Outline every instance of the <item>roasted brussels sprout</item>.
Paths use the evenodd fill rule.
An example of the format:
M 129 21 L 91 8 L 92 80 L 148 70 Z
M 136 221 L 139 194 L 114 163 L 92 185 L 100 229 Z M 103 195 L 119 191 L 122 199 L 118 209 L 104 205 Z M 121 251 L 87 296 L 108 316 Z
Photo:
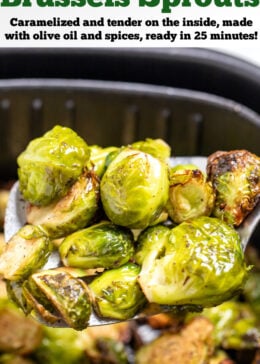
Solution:
M 3 353 L 3 352 L 14 353 L 20 355 L 26 355 L 32 353 L 39 345 L 43 337 L 42 332 L 43 331 L 41 325 L 34 320 L 30 318 L 24 317 L 23 313 L 7 300 L 2 298 L 0 305 L 0 331 L 2 334 L 0 337 L 0 352 Z
M 199 169 L 194 166 L 188 165 L 179 165 L 170 169 L 170 182 L 169 199 L 167 205 L 167 210 L 171 219 L 176 223 L 180 223 L 188 219 L 189 219 L 201 216 L 209 216 L 212 212 L 215 196 L 211 183 L 206 181 L 206 177 Z
M 43 206 L 29 205 L 27 212 L 27 221 L 31 224 L 41 226 L 51 238 L 58 238 L 66 236 L 71 233 L 86 226 L 92 222 L 99 207 L 99 180 L 95 174 L 95 173 L 89 171 L 85 171 L 78 179 L 69 190 L 66 195 L 57 201 L 47 206 Z
M 65 195 L 69 188 L 81 174 L 89 159 L 90 152 L 88 147 L 84 140 L 77 135 L 74 131 L 69 128 L 57 125 L 41 137 L 35 139 L 30 142 L 25 150 L 19 155 L 17 160 L 18 164 L 18 174 L 21 192 L 25 199 L 31 203 L 37 205 L 47 205 L 59 198 Z
M 29 225 L 25 225 L 11 238 L 6 246 L 4 251 L 0 256 L 0 273 L 5 279 L 13 281 L 18 281 L 27 277 L 45 264 L 52 250 L 52 245 L 50 239 L 42 229 L 37 226 Z
M 257 319 L 250 307 L 250 306 L 244 303 L 233 301 L 228 301 L 216 307 L 203 310 L 203 316 L 209 319 L 214 324 L 214 338 L 216 346 L 226 349 L 236 349 L 236 350 L 256 348 L 260 346 L 260 332 L 257 328 Z
M 213 210 L 213 215 L 222 219 L 228 223 L 237 226 L 239 226 L 244 219 L 254 208 L 259 200 L 260 192 L 260 158 L 257 156 L 245 150 L 233 150 L 235 151 L 223 152 L 221 151 L 214 153 L 208 157 L 207 168 L 208 179 L 212 182 L 216 195 L 215 206 Z
M 111 338 L 107 338 L 101 337 L 96 339 L 96 345 L 98 352 L 99 350 L 100 360 L 99 364 L 129 364 L 128 357 L 127 358 L 126 348 L 125 348 L 123 343 L 119 341 L 117 341 Z
M 147 138 L 144 140 L 135 142 L 130 146 L 133 148 L 152 155 L 153 156 L 163 161 L 168 162 L 169 159 L 171 154 L 171 149 L 170 147 L 164 140 L 160 139 L 155 139 Z
M 126 228 L 117 226 L 109 222 L 105 221 L 74 233 L 65 238 L 59 248 L 60 255 L 64 265 L 67 266 L 87 269 L 92 268 L 97 268 L 101 267 L 106 268 L 115 268 L 127 263 L 134 253 L 134 243 L 132 231 Z
M 124 148 L 110 164 L 105 172 L 101 181 L 101 198 L 104 210 L 109 219 L 115 224 L 128 227 L 134 229 L 143 229 L 159 220 L 168 198 L 169 181 L 168 176 L 168 169 L 166 164 L 158 159 L 146 153 L 129 148 Z
M 205 217 L 200 217 L 182 223 L 172 229 L 165 227 L 150 227 L 141 233 L 139 237 L 136 258 L 137 263 L 143 265 L 138 280 L 148 301 L 165 305 L 197 305 L 201 307 L 210 307 L 221 303 L 237 294 L 243 287 L 247 277 L 248 269 L 246 265 L 238 234 L 234 229 L 217 218 Z
M 72 277 L 70 274 L 53 269 L 34 273 L 23 285 L 23 294 L 28 306 L 30 306 L 32 311 L 32 315 L 34 315 L 46 324 L 52 325 L 67 324 L 67 326 L 77 330 L 82 330 L 88 326 L 89 319 L 91 311 L 91 306 L 89 296 L 89 291 L 86 285 L 81 279 Z
M 115 152 L 116 152 L 120 149 L 117 147 L 112 147 L 114 146 L 103 148 L 97 145 L 93 145 L 89 147 L 90 149 L 90 168 L 92 167 L 93 168 L 95 173 L 101 178 L 103 175 L 107 166 L 106 162 L 108 157 L 110 153 Z
M 135 363 L 139 364 L 197 364 L 208 363 L 214 349 L 212 336 L 213 328 L 213 324 L 203 317 L 196 317 L 184 326 L 182 328 L 178 333 L 170 332 L 172 331 L 167 332 L 151 342 L 143 346 L 137 351 Z
M 89 286 L 93 294 L 94 304 L 94 308 L 98 315 L 105 318 L 111 318 L 123 320 L 128 319 L 133 317 L 139 309 L 143 306 L 146 301 L 144 296 L 137 281 L 137 278 L 140 271 L 140 267 L 132 263 L 125 264 L 119 268 L 106 271 L 92 281 Z
M 34 355 L 38 363 L 59 364 L 61 363 L 66 364 L 82 364 L 86 363 L 86 360 L 84 350 L 84 342 L 80 339 L 79 335 L 80 333 L 72 329 L 68 328 L 52 328 L 43 326 L 43 339 L 40 345 L 35 352 Z

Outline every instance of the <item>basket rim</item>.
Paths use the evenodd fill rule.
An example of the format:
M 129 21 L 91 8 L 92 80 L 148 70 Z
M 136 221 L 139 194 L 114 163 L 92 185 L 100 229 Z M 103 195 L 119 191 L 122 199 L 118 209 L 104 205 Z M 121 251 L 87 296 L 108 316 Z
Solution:
M 133 96 L 146 96 L 155 98 L 158 97 L 163 97 L 188 100 L 193 100 L 199 102 L 208 104 L 228 110 L 234 113 L 239 114 L 248 120 L 260 127 L 260 114 L 246 106 L 236 101 L 217 95 L 201 91 L 157 85 L 140 83 L 134 83 L 119 81 L 110 81 L 82 79 L 38 78 L 40 79 L 30 78 L 21 78 L 17 79 L 5 79 L 0 80 L 0 98 L 2 91 L 38 89 L 47 91 L 50 89 L 54 90 L 63 89 L 70 91 L 84 90 L 96 92 L 107 92 L 125 94 Z

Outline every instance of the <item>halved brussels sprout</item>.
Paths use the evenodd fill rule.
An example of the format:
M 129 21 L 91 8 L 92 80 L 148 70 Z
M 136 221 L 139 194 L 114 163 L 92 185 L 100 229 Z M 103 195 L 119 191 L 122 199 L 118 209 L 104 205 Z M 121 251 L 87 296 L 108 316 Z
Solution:
M 169 181 L 167 165 L 163 162 L 149 154 L 129 148 L 124 148 L 109 165 L 101 181 L 101 198 L 104 210 L 109 219 L 115 224 L 128 227 L 134 229 L 142 229 L 156 222 L 162 213 L 168 198 Z
M 168 162 L 169 159 L 171 154 L 171 148 L 164 140 L 160 139 L 155 139 L 147 138 L 144 140 L 135 142 L 130 146 L 133 148 L 152 155 L 153 156 L 163 161 Z
M 42 229 L 37 226 L 25 225 L 12 237 L 6 245 L 4 251 L 0 256 L 0 273 L 6 280 L 17 281 L 22 280 L 43 266 L 46 262 L 52 250 L 52 245 L 50 239 Z
M 99 180 L 95 173 L 86 170 L 78 179 L 69 190 L 66 195 L 57 201 L 47 206 L 43 206 L 29 205 L 27 211 L 27 221 L 31 224 L 41 226 L 51 238 L 58 238 L 66 236 L 71 233 L 86 226 L 91 223 L 97 212 L 99 207 L 99 200 L 100 196 L 99 189 Z
M 139 245 L 137 249 L 136 260 L 142 267 L 139 277 L 139 282 L 149 302 L 167 305 L 197 305 L 203 307 L 210 307 L 221 303 L 229 299 L 241 291 L 247 278 L 248 269 L 246 265 L 238 234 L 233 228 L 217 218 L 200 217 L 183 223 L 171 229 L 164 227 L 150 227 L 139 235 Z
M 114 146 L 103 148 L 97 145 L 93 145 L 89 147 L 90 149 L 90 168 L 93 167 L 95 173 L 101 178 L 104 173 L 107 166 L 106 163 L 108 155 L 113 152 L 116 152 L 120 149 L 117 147 L 112 147 Z
M 213 211 L 213 215 L 222 219 L 227 222 L 236 226 L 239 226 L 247 215 L 255 208 L 260 196 L 260 158 L 257 156 L 245 150 L 232 150 L 234 151 L 224 152 L 220 151 L 208 156 L 207 169 L 208 178 L 212 183 L 216 193 L 216 197 L 215 206 Z
M 26 301 L 38 318 L 47 324 L 55 325 L 60 322 L 64 322 L 70 327 L 76 330 L 82 330 L 88 326 L 89 319 L 91 312 L 91 306 L 89 296 L 89 291 L 87 286 L 81 279 L 73 277 L 68 273 L 53 269 L 34 273 L 23 285 L 23 294 Z
M 211 213 L 213 208 L 215 197 L 211 182 L 206 182 L 206 177 L 199 169 L 190 165 L 180 165 L 170 169 L 170 182 L 169 199 L 167 205 L 167 210 L 170 217 L 174 222 L 179 223 L 189 219 L 201 216 L 209 216 Z
M 19 155 L 17 160 L 18 164 L 18 174 L 21 192 L 26 200 L 33 204 L 40 205 L 47 205 L 59 198 L 65 195 L 69 188 L 81 174 L 89 159 L 90 151 L 85 141 L 69 128 L 57 125 L 51 130 L 46 133 L 41 137 L 35 139 L 30 142 L 25 150 Z
M 93 268 L 115 268 L 127 263 L 134 253 L 134 241 L 132 232 L 129 229 L 117 226 L 109 222 L 102 222 L 100 223 L 74 233 L 65 238 L 59 248 L 60 255 L 63 263 L 66 266 L 86 269 Z
M 108 270 L 95 279 L 90 283 L 89 287 L 93 294 L 94 299 L 94 308 L 99 316 L 106 318 L 111 318 L 123 320 L 132 318 L 144 304 L 146 302 L 145 298 L 137 281 L 137 278 L 140 271 L 140 267 L 132 263 L 129 263 L 119 268 Z

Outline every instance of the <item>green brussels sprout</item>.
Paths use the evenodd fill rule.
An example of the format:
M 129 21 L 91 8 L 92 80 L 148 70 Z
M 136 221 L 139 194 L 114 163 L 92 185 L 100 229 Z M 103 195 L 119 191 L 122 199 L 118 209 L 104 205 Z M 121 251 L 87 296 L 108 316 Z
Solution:
M 222 303 L 241 291 L 246 280 L 248 269 L 246 265 L 238 234 L 234 229 L 219 219 L 203 216 L 182 223 L 172 229 L 164 227 L 149 227 L 139 235 L 136 257 L 136 262 L 142 265 L 138 280 L 145 295 L 149 302 L 165 305 L 197 305 L 203 307 L 209 307 Z
M 52 245 L 50 239 L 42 229 L 37 226 L 25 225 L 12 237 L 6 245 L 4 252 L 0 256 L 0 273 L 6 280 L 17 281 L 22 280 L 43 266 L 46 262 L 52 251 Z
M 93 294 L 94 304 L 94 308 L 98 315 L 105 318 L 112 318 L 121 320 L 125 320 L 133 317 L 144 304 L 146 301 L 144 296 L 137 281 L 137 278 L 140 271 L 140 267 L 132 263 L 127 263 L 119 268 L 106 271 L 96 278 L 90 283 L 89 287 Z
M 79 332 L 69 328 L 54 328 L 43 326 L 43 339 L 40 345 L 34 353 L 37 363 L 60 364 L 60 363 L 67 364 L 81 364 L 86 363 L 85 359 L 85 355 L 84 340 L 82 340 Z
M 257 327 L 257 319 L 250 307 L 250 306 L 244 303 L 233 301 L 227 301 L 216 307 L 205 309 L 203 312 L 203 316 L 209 319 L 214 325 L 214 340 L 216 346 L 220 346 L 225 349 L 234 349 L 238 350 L 245 349 L 251 349 L 259 347 L 260 339 L 260 333 Z
M 94 171 L 100 178 L 103 175 L 107 166 L 106 164 L 108 155 L 113 152 L 116 152 L 120 149 L 117 147 L 112 147 L 114 146 L 103 148 L 97 145 L 93 145 L 89 147 L 90 149 L 90 167 L 92 166 L 94 170 Z
M 135 142 L 130 146 L 133 148 L 152 155 L 153 156 L 163 161 L 168 162 L 169 159 L 171 154 L 171 148 L 164 140 L 160 139 L 155 139 L 147 138 L 144 140 Z
M 31 307 L 32 313 L 38 319 L 48 325 L 66 325 L 76 330 L 82 330 L 88 326 L 88 324 L 91 312 L 91 306 L 88 287 L 86 285 L 81 279 L 73 277 L 68 273 L 53 269 L 35 273 L 28 278 L 23 284 L 23 295 L 29 307 Z
M 24 198 L 31 203 L 37 205 L 47 205 L 59 198 L 65 195 L 69 188 L 82 173 L 89 159 L 90 151 L 85 141 L 81 138 L 72 130 L 66 127 L 62 127 L 58 125 L 46 133 L 41 137 L 35 139 L 30 142 L 25 150 L 19 155 L 17 160 L 18 164 L 18 174 L 21 192 Z
M 259 200 L 260 192 L 260 158 L 257 156 L 245 150 L 233 150 L 235 151 L 223 152 L 221 151 L 214 153 L 208 157 L 207 168 L 208 179 L 212 182 L 216 195 L 215 205 L 213 211 L 213 215 L 222 219 L 228 223 L 237 226 L 239 226 L 247 215 L 253 210 Z
M 85 229 L 75 232 L 64 239 L 59 248 L 60 255 L 63 263 L 66 266 L 86 269 L 103 267 L 104 268 L 115 268 L 127 263 L 134 253 L 134 243 L 132 231 L 126 228 L 117 226 L 109 222 L 105 221 L 91 226 Z
M 100 196 L 99 189 L 99 180 L 93 171 L 85 171 L 73 185 L 64 197 L 46 206 L 42 206 L 30 205 L 27 210 L 27 221 L 31 224 L 41 226 L 51 238 L 58 238 L 66 236 L 71 233 L 88 225 L 92 222 L 99 208 L 99 200 Z
M 167 165 L 163 162 L 149 154 L 129 148 L 124 148 L 109 165 L 102 178 L 100 187 L 101 191 L 101 199 L 105 213 L 112 222 L 118 225 L 125 226 L 134 229 L 142 229 L 156 222 L 162 213 L 168 198 L 169 181 Z
M 169 199 L 167 205 L 167 210 L 170 217 L 175 223 L 180 223 L 189 219 L 201 216 L 208 216 L 211 214 L 214 204 L 215 196 L 211 182 L 207 182 L 204 174 L 198 169 L 190 165 L 180 165 L 170 169 L 170 180 Z

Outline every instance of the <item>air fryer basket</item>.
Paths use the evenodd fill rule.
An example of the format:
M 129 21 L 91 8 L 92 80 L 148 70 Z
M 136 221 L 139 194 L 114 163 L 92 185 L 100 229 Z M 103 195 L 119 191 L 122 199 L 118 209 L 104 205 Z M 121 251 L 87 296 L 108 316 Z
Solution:
M 91 144 L 98 144 L 103 146 L 126 144 L 146 137 L 163 138 L 170 144 L 174 155 L 208 155 L 217 150 L 225 150 L 239 148 L 244 148 L 260 155 L 260 117 L 254 112 L 235 102 L 211 95 L 194 91 L 157 86 L 112 82 L 80 80 L 30 79 L 0 80 L 0 178 L 16 178 L 16 157 L 24 148 L 31 139 L 37 137 L 56 124 L 69 126 L 74 129 Z

